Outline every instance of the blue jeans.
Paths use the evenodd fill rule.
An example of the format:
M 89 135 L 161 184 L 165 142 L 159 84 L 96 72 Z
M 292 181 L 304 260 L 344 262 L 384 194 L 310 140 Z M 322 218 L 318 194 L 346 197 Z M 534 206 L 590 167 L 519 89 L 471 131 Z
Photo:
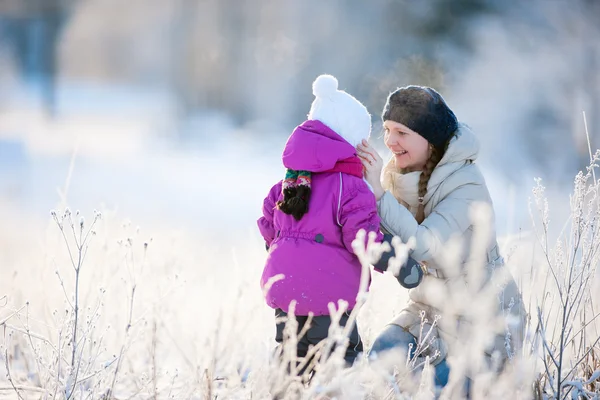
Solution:
M 379 334 L 372 346 L 370 352 L 370 357 L 374 354 L 382 354 L 389 350 L 394 349 L 403 348 L 408 355 L 410 345 L 411 343 L 410 358 L 414 357 L 417 345 L 417 340 L 413 335 L 398 325 L 390 324 Z M 450 370 L 446 360 L 444 359 L 434 367 L 434 371 L 435 385 L 439 387 L 445 387 L 448 381 Z

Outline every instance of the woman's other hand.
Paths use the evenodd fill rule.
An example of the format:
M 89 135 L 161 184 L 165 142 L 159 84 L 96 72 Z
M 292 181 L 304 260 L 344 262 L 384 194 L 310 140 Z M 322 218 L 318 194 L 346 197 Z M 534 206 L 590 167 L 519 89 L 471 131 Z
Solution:
M 383 160 L 375 149 L 364 139 L 357 147 L 357 153 L 362 162 L 364 171 L 365 179 L 373 189 L 376 199 L 379 200 L 385 192 L 381 184 L 381 174 L 383 166 Z

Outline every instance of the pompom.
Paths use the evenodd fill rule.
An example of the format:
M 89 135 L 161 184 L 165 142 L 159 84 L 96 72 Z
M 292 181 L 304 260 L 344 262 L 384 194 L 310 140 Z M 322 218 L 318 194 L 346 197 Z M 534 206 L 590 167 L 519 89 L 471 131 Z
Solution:
M 314 97 L 330 97 L 337 91 L 338 87 L 338 81 L 334 76 L 325 74 L 317 77 L 312 86 L 313 90 Z

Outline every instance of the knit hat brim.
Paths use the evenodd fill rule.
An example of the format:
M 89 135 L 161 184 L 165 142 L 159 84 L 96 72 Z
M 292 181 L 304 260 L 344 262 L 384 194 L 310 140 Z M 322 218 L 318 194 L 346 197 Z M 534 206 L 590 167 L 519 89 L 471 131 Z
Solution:
M 390 120 L 403 124 L 423 137 L 437 149 L 443 149 L 451 137 L 458 127 L 458 122 L 456 117 L 452 111 L 447 105 L 441 95 L 432 88 L 416 86 L 407 86 L 396 90 L 389 95 L 382 114 L 383 121 Z

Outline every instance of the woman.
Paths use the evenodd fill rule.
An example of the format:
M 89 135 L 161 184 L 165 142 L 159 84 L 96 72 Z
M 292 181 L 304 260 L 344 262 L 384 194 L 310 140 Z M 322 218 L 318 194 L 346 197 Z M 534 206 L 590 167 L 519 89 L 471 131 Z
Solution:
M 401 348 L 417 357 L 429 356 L 435 368 L 435 385 L 444 386 L 448 383 L 449 371 L 446 354 L 461 352 L 460 346 L 469 327 L 485 325 L 494 331 L 485 339 L 474 335 L 472 348 L 478 346 L 489 367 L 499 369 L 521 348 L 525 313 L 518 288 L 509 273 L 499 252 L 493 225 L 492 202 L 484 179 L 475 162 L 479 149 L 479 142 L 469 128 L 459 122 L 440 94 L 428 87 L 410 86 L 398 89 L 389 95 L 382 114 L 385 145 L 394 155 L 384 168 L 380 155 L 365 141 L 358 147 L 358 154 L 364 165 L 366 178 L 375 193 L 383 231 L 399 237 L 406 243 L 413 236 L 416 243 L 410 256 L 423 264 L 426 272 L 423 282 L 416 288 L 409 290 L 409 303 L 375 340 L 370 354 L 380 354 L 394 348 Z M 487 205 L 479 215 L 474 211 L 482 210 L 481 205 Z M 430 330 L 426 343 L 421 342 Z

